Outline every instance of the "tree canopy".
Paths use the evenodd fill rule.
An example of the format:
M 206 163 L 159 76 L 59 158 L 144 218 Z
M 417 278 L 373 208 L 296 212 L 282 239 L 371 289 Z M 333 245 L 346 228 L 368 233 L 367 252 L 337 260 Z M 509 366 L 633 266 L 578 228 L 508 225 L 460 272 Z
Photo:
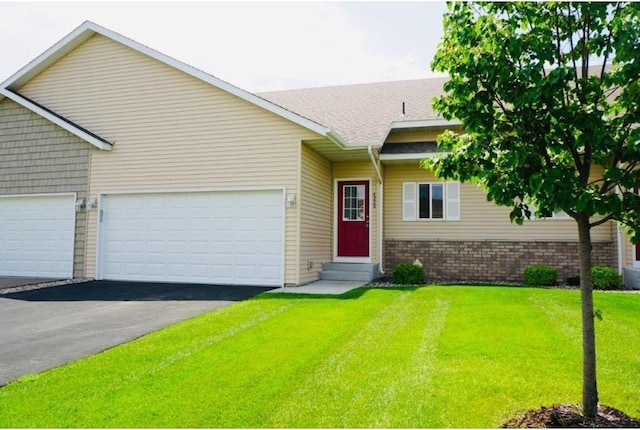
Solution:
M 447 133 L 439 141 L 440 148 L 453 156 L 435 160 L 431 166 L 442 176 L 474 181 L 486 189 L 489 199 L 501 205 L 513 206 L 512 219 L 520 222 L 530 214 L 526 202 L 545 212 L 561 209 L 574 218 L 580 213 L 588 216 L 601 215 L 593 224 L 613 219 L 629 226 L 632 236 L 637 236 L 640 229 L 640 200 L 632 192 L 640 183 L 636 170 L 640 162 L 640 4 L 628 3 L 472 3 L 452 3 L 444 19 L 444 36 L 432 64 L 435 70 L 448 72 L 450 79 L 445 85 L 445 95 L 436 99 L 433 107 L 447 119 L 456 118 L 462 122 L 466 135 Z M 602 175 L 592 176 L 594 166 L 602 167 Z M 617 186 L 621 187 L 622 194 L 616 194 Z
M 433 169 L 439 177 L 475 182 L 485 190 L 490 201 L 512 207 L 511 220 L 520 223 L 531 216 L 531 204 L 544 214 L 561 209 L 576 221 L 579 241 L 583 345 L 583 412 L 586 417 L 594 417 L 597 409 L 596 355 L 591 269 L 591 228 L 612 220 L 626 226 L 634 242 L 640 241 L 640 198 L 633 190 L 640 187 L 640 42 L 640 4 L 629 2 L 607 3 L 533 2 L 456 2 L 449 4 L 444 19 L 444 34 L 432 64 L 433 70 L 447 72 L 450 78 L 444 86 L 445 93 L 434 100 L 434 108 L 446 119 L 460 119 L 464 133 L 445 132 L 438 139 L 438 146 L 446 155 L 423 162 L 423 166 Z

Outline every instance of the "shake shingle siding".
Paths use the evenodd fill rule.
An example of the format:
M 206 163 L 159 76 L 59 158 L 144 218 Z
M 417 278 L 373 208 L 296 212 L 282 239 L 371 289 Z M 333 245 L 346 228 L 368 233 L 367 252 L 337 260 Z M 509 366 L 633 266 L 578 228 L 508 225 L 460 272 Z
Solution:
M 88 168 L 91 146 L 79 138 L 7 98 L 0 102 L 0 195 L 52 194 L 57 193 L 76 193 L 78 198 L 87 198 Z M 84 249 L 86 229 L 85 211 L 76 213 L 74 264 L 74 277 L 84 276 Z

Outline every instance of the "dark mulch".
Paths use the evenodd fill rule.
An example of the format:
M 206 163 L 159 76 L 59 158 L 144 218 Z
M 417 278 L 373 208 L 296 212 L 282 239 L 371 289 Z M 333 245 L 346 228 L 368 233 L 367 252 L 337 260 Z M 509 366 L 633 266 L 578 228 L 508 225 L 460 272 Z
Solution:
M 532 410 L 511 419 L 503 424 L 502 428 L 640 428 L 640 419 L 631 417 L 616 409 L 603 405 L 599 405 L 596 419 L 588 419 L 583 417 L 579 406 L 574 404 L 566 403 Z

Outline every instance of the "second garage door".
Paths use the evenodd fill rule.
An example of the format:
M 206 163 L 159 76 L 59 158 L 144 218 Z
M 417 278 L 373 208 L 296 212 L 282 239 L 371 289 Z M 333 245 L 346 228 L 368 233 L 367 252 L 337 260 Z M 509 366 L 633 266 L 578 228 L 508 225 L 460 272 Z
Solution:
M 284 215 L 283 192 L 279 190 L 259 190 L 253 191 L 140 194 L 119 194 L 103 196 L 100 209 L 99 278 L 117 280 L 180 282 L 277 286 L 282 285 L 284 266 Z
M 23 196 L 0 197 L 0 276 L 25 276 L 71 278 L 73 274 L 75 219 L 74 195 L 27 195 Z

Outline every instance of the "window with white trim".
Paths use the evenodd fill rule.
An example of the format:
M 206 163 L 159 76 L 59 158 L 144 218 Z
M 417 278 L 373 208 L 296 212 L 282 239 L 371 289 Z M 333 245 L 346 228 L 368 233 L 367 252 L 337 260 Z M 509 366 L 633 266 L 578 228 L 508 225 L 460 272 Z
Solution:
M 459 182 L 404 182 L 402 199 L 403 221 L 430 220 L 460 220 L 460 197 Z

